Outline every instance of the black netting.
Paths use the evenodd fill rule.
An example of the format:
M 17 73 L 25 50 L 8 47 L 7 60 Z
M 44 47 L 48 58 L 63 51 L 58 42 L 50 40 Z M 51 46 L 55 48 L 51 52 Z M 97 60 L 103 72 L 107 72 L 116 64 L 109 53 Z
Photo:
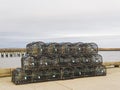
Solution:
M 67 79 L 80 77 L 93 76 L 99 76 L 106 75 L 106 70 L 105 66 L 102 65 L 103 61 L 102 56 L 98 54 L 98 48 L 97 44 L 93 43 L 84 43 L 80 42 L 74 43 L 67 42 L 63 43 L 45 43 L 40 41 L 38 42 L 33 42 L 26 45 L 26 53 L 21 59 L 21 68 L 17 69 L 15 69 L 12 73 L 12 82 L 14 82 L 16 84 L 20 84 L 34 82 L 46 81 L 50 80 Z M 1 53 L 1 57 L 4 57 L 3 53 L 2 55 Z M 7 57 L 7 54 L 6 55 Z

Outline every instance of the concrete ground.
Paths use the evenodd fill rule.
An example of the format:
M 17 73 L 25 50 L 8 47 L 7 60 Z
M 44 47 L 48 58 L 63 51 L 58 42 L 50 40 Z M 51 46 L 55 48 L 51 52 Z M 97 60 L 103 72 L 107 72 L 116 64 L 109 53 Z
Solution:
M 35 83 L 20 85 L 16 85 L 11 82 L 11 77 L 8 77 L 0 78 L 0 90 L 120 90 L 120 68 L 109 68 L 111 69 L 107 69 L 107 76 L 90 77 L 81 78 L 68 80 L 52 81 L 39 83 Z

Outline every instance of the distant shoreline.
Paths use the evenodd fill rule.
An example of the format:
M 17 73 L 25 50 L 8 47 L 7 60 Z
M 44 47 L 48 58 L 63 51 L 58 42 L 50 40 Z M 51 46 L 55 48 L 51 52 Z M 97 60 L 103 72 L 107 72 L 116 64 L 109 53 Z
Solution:
M 97 50 L 102 51 L 120 51 L 120 48 L 100 48 Z
M 0 48 L 0 53 L 5 52 L 26 52 L 26 49 L 24 48 Z M 120 51 L 120 48 L 98 48 L 99 51 Z

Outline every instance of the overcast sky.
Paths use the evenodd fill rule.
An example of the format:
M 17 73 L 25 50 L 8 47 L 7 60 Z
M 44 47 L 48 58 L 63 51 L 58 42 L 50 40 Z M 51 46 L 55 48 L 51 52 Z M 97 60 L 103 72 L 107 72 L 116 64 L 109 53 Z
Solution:
M 69 41 L 74 42 L 78 41 L 89 42 L 94 42 L 98 43 L 100 47 L 120 47 L 120 0 L 0 0 L 0 39 L 1 43 L 0 44 L 0 48 L 11 47 L 25 47 L 26 44 L 33 41 L 42 40 L 46 42 L 55 41 L 59 42 L 62 41 Z

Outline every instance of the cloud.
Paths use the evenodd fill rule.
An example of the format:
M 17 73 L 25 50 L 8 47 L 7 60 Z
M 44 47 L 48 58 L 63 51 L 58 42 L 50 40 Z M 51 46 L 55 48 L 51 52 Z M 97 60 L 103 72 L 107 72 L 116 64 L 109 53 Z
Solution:
M 36 1 L 30 0 L 22 0 L 18 1 L 14 0 L 1 0 L 0 3 L 0 39 L 2 42 L 2 44 L 0 44 L 0 47 L 24 47 L 25 44 L 32 41 L 41 40 L 46 40 L 44 41 L 53 40 L 51 41 L 57 40 L 55 41 L 64 40 L 69 40 L 74 41 L 78 40 L 86 41 L 85 39 L 87 39 L 87 41 L 93 41 L 100 43 L 99 41 L 102 40 L 101 44 L 99 44 L 103 47 L 108 45 L 108 47 L 112 47 L 111 45 L 118 47 L 115 42 L 119 42 L 120 41 L 116 37 L 120 35 L 120 1 L 118 0 L 66 0 L 62 0 L 58 1 L 54 0 L 34 0 Z M 107 37 L 113 37 L 111 38 L 105 38 L 99 39 L 101 37 Z M 76 38 L 77 39 L 72 39 L 72 38 Z M 113 40 L 115 43 L 112 43 Z M 94 38 L 98 38 L 98 39 L 94 39 Z M 58 39 L 61 38 L 63 39 Z

